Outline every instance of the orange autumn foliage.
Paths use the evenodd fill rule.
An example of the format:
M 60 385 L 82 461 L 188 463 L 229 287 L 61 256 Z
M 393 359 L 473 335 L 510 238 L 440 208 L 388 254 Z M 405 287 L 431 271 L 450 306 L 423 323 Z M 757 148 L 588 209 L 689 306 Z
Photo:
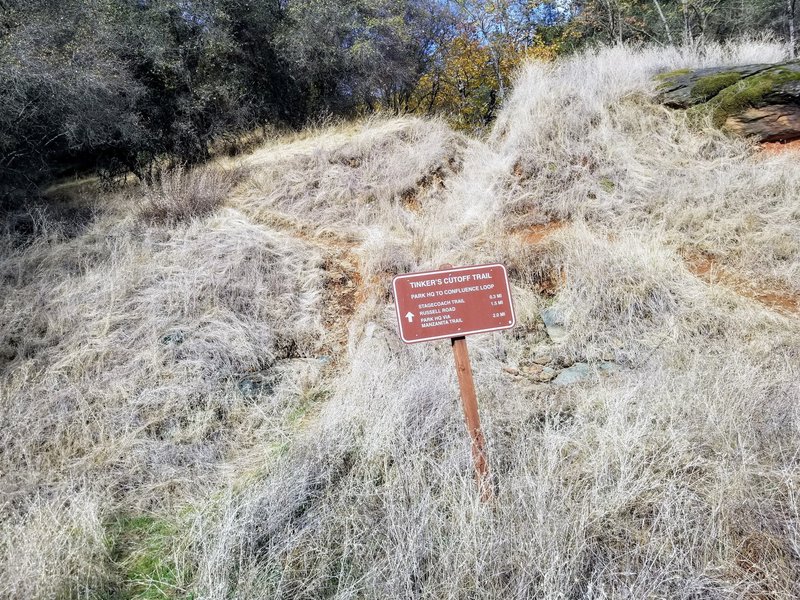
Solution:
M 448 46 L 440 50 L 439 64 L 420 79 L 415 92 L 414 112 L 444 114 L 457 129 L 468 130 L 481 129 L 491 121 L 501 100 L 500 80 L 506 90 L 510 87 L 514 76 L 519 67 L 528 60 L 552 60 L 559 54 L 561 47 L 560 41 L 546 43 L 538 37 L 532 45 L 523 47 L 510 41 L 492 47 L 479 41 L 475 35 L 464 31 L 450 42 Z

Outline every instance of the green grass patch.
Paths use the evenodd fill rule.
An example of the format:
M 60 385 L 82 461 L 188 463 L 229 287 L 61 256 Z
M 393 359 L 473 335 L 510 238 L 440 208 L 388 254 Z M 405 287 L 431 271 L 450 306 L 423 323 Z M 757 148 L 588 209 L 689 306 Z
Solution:
M 113 598 L 117 600 L 190 600 L 194 596 L 182 590 L 182 582 L 187 579 L 175 561 L 173 550 L 178 531 L 177 527 L 172 523 L 154 516 L 120 517 L 111 526 L 113 538 L 112 558 L 122 572 L 122 585 Z
M 611 193 L 615 190 L 616 186 L 614 182 L 607 178 L 602 178 L 599 183 L 602 189 L 607 193 Z

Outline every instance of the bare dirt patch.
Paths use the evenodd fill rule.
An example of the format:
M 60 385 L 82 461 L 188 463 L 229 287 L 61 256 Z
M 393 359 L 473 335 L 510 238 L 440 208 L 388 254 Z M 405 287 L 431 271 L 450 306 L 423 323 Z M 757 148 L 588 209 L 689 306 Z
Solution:
M 442 164 L 416 181 L 414 187 L 405 190 L 400 196 L 403 205 L 408 209 L 414 212 L 421 212 L 423 205 L 422 198 L 428 198 L 432 194 L 443 192 L 446 186 L 446 182 L 450 177 L 459 173 L 463 167 L 463 158 L 459 155 L 449 158 L 446 165 Z
M 558 231 L 566 227 L 569 223 L 562 221 L 551 221 L 551 222 L 529 226 L 514 232 L 517 235 L 521 236 L 524 241 L 529 244 L 536 245 L 543 243 L 548 238 Z
M 686 264 L 691 272 L 707 283 L 722 285 L 734 291 L 739 295 L 758 302 L 770 309 L 783 314 L 800 315 L 800 295 L 776 286 L 769 286 L 762 282 L 758 282 L 736 273 L 726 267 L 720 265 L 714 257 L 706 254 L 685 255 Z
M 778 154 L 786 152 L 795 152 L 800 151 L 800 140 L 795 140 L 786 143 L 774 142 L 763 143 L 761 146 L 763 152 L 767 154 Z
M 326 273 L 325 278 L 323 305 L 323 324 L 326 331 L 330 332 L 330 338 L 331 351 L 334 358 L 340 355 L 342 349 L 346 347 L 348 338 L 348 325 L 356 311 L 361 299 L 366 295 L 363 289 L 363 279 L 359 270 L 358 259 L 353 253 L 351 248 L 340 247 L 334 248 L 325 256 L 324 268 Z
M 543 246 L 552 235 L 569 226 L 570 222 L 555 220 L 544 223 L 514 228 L 510 232 L 510 236 L 515 236 L 527 246 Z M 566 281 L 566 274 L 563 269 L 557 269 L 553 268 L 537 274 L 533 281 L 529 283 L 537 294 L 541 296 L 551 298 L 555 296 Z M 535 252 L 542 252 L 538 248 Z

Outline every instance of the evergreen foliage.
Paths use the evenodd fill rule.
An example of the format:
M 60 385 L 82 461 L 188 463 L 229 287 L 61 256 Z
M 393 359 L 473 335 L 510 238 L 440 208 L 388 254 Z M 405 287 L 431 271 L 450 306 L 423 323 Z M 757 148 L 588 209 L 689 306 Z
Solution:
M 163 162 L 193 164 L 207 159 L 214 140 L 232 139 L 259 126 L 300 127 L 321 116 L 350 116 L 373 112 L 441 114 L 463 129 L 478 130 L 492 121 L 520 64 L 528 57 L 547 59 L 592 42 L 642 41 L 696 45 L 766 31 L 794 45 L 794 0 L 355 0 L 63 0 L 1 0 L 0 15 L 0 201 L 32 197 L 40 186 L 68 173 L 98 172 L 107 182 L 126 172 L 151 180 Z

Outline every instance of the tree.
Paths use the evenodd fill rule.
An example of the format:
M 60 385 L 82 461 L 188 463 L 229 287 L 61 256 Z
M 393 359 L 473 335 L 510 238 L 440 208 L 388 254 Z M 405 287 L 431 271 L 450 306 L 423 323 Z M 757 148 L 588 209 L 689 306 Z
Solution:
M 296 81 L 309 90 L 313 109 L 335 112 L 350 112 L 362 106 L 373 109 L 385 105 L 399 112 L 407 107 L 416 84 L 429 64 L 432 53 L 444 34 L 446 14 L 437 2 L 426 0 L 403 1 L 399 0 L 296 0 L 287 4 L 286 17 L 278 42 L 279 51 Z
M 470 130 L 483 127 L 490 123 L 502 100 L 501 93 L 510 86 L 513 75 L 522 63 L 529 59 L 551 60 L 558 54 L 562 41 L 561 33 L 554 26 L 537 28 L 537 33 L 524 41 L 515 44 L 506 37 L 506 45 L 500 45 L 496 39 L 494 49 L 487 43 L 482 33 L 467 23 L 461 22 L 455 28 L 455 33 L 441 49 L 434 67 L 429 69 L 420 80 L 417 90 L 420 105 L 424 111 L 447 114 L 457 127 Z
M 632 41 L 655 41 L 666 44 L 672 44 L 679 41 L 685 44 L 701 44 L 707 41 L 719 41 L 738 36 L 768 32 L 786 40 L 792 54 L 796 45 L 796 21 L 795 0 L 576 0 L 573 4 L 576 16 L 572 23 L 572 27 L 584 41 L 599 40 L 609 42 Z
M 58 7 L 59 18 L 44 18 L 28 20 L 19 8 L 6 16 L 7 29 L 0 50 L 0 138 L 0 180 L 13 180 L 27 188 L 34 186 L 41 177 L 55 174 L 58 166 L 85 162 L 89 157 L 101 154 L 110 160 L 141 144 L 146 139 L 146 128 L 134 109 L 146 90 L 127 73 L 124 63 L 113 53 L 113 33 L 104 19 L 88 19 L 85 7 L 77 2 L 65 2 Z M 27 8 L 49 16 L 48 2 L 32 2 Z M 95 43 L 88 45 L 81 43 L 85 36 L 94 36 Z
M 267 122 L 300 127 L 312 116 L 325 112 L 350 115 L 362 110 L 388 108 L 396 112 L 415 110 L 417 84 L 440 60 L 441 51 L 452 37 L 453 16 L 441 0 L 66 0 L 57 4 L 49 0 L 0 0 L 0 75 L 4 85 L 0 87 L 0 186 L 26 190 L 65 171 L 97 169 L 110 174 L 130 170 L 146 178 L 154 161 L 164 158 L 189 163 L 207 159 L 212 140 Z

